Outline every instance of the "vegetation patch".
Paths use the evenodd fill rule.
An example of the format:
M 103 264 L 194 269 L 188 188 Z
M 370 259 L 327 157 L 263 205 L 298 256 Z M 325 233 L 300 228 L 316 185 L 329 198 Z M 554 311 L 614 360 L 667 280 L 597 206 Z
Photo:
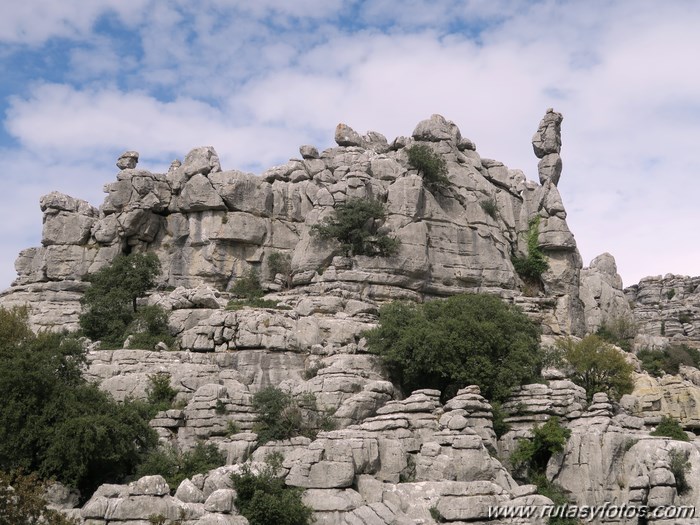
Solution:
M 270 279 L 274 279 L 279 274 L 284 275 L 285 284 L 287 288 L 291 287 L 291 259 L 290 254 L 277 251 L 268 254 L 267 261 L 268 270 Z
M 632 350 L 633 341 L 638 332 L 638 328 L 635 322 L 629 317 L 622 316 L 608 320 L 597 330 L 596 335 L 608 342 L 617 346 L 628 352 Z
M 513 255 L 511 259 L 513 266 L 520 277 L 527 282 L 539 282 L 542 274 L 549 268 L 549 264 L 539 245 L 539 233 L 540 217 L 536 216 L 530 220 L 527 236 L 527 249 L 528 251 L 526 256 L 519 256 Z
M 261 285 L 259 274 L 255 269 L 251 268 L 241 276 L 237 278 L 232 287 L 231 290 L 235 295 L 244 300 L 259 300 L 265 293 Z
M 651 436 L 666 437 L 676 440 L 683 441 L 689 441 L 689 437 L 677 420 L 669 416 L 664 416 L 654 431 L 650 433 Z
M 674 476 L 676 483 L 676 490 L 679 495 L 685 495 L 691 488 L 686 476 L 686 473 L 690 471 L 691 465 L 684 452 L 677 450 L 671 450 L 669 454 L 670 456 L 670 469 Z
M 54 478 L 66 485 L 80 490 L 83 495 L 90 495 L 100 484 L 121 482 L 134 471 L 144 456 L 157 445 L 157 434 L 148 425 L 152 409 L 145 403 L 132 401 L 119 403 L 83 378 L 81 373 L 85 363 L 85 353 L 79 341 L 63 334 L 45 333 L 33 334 L 26 324 L 26 310 L 0 310 L 0 388 L 3 393 L 3 401 L 0 405 L 0 470 L 8 472 L 18 469 L 34 473 L 42 479 Z
M 652 350 L 646 349 L 640 350 L 636 355 L 640 359 L 642 368 L 652 376 L 659 377 L 666 373 L 675 375 L 679 373 L 680 366 L 682 365 L 700 368 L 700 351 L 685 345 L 675 345 L 659 350 Z
M 165 478 L 172 492 L 175 492 L 182 481 L 197 474 L 203 474 L 225 464 L 225 458 L 221 451 L 213 444 L 206 444 L 199 442 L 192 450 L 185 452 L 179 452 L 171 447 L 162 447 L 152 450 L 139 466 L 135 478 L 151 475 L 160 475 Z
M 10 474 L 0 471 L 0 524 L 7 525 L 78 525 L 77 520 L 69 519 L 58 511 L 48 509 L 44 494 L 45 486 L 35 474 L 25 475 L 17 473 Z
M 297 399 L 277 387 L 269 387 L 260 391 L 253 396 L 253 407 L 258 415 L 258 420 L 252 430 L 258 434 L 259 445 L 274 440 L 283 440 L 298 436 L 315 438 L 319 430 L 331 430 L 332 420 L 327 414 L 319 414 L 317 409 L 315 396 L 310 393 Z
M 408 151 L 408 161 L 411 166 L 419 172 L 428 186 L 437 187 L 448 186 L 450 182 L 447 176 L 448 171 L 446 162 L 442 156 L 432 150 L 428 145 L 413 145 Z
M 495 199 L 489 198 L 490 199 L 483 200 L 479 203 L 484 212 L 488 215 L 494 219 L 496 219 L 498 215 L 498 208 Z
M 119 348 L 129 335 L 133 335 L 132 344 L 146 346 L 151 350 L 159 340 L 171 345 L 172 339 L 167 329 L 167 315 L 160 307 L 154 306 L 137 308 L 137 299 L 144 296 L 148 290 L 155 286 L 155 281 L 161 270 L 158 258 L 153 253 L 143 254 L 118 255 L 111 264 L 88 276 L 87 279 L 91 284 L 81 300 L 83 308 L 79 321 L 82 332 L 88 337 L 94 340 L 101 340 L 103 348 Z
M 331 239 L 337 241 L 346 255 L 382 256 L 386 257 L 394 255 L 398 252 L 400 241 L 396 238 L 379 231 L 379 227 L 386 217 L 385 205 L 378 200 L 354 198 L 335 206 L 333 215 L 320 224 L 312 226 L 311 232 L 323 239 Z
M 491 401 L 504 401 L 511 392 L 512 388 L 532 381 L 538 376 L 541 366 L 539 347 L 539 328 L 516 307 L 507 304 L 495 296 L 484 294 L 464 294 L 420 304 L 405 302 L 394 302 L 380 307 L 379 326 L 365 333 L 371 353 L 380 355 L 393 380 L 407 393 L 417 389 L 432 388 L 440 390 L 445 400 L 451 398 L 458 389 L 474 384 L 479 386 L 483 395 Z
M 176 390 L 171 387 L 170 380 L 171 378 L 170 374 L 161 372 L 152 375 L 148 375 L 149 384 L 146 389 L 147 399 L 148 404 L 152 407 L 154 415 L 158 412 L 170 409 L 177 394 Z
M 264 467 L 260 473 L 256 474 L 251 470 L 248 464 L 243 466 L 241 472 L 232 474 L 231 478 L 237 494 L 235 504 L 241 515 L 248 519 L 249 525 L 310 525 L 313 521 L 312 509 L 304 504 L 302 500 L 303 489 L 287 486 L 283 478 L 278 476 L 278 461 L 274 461 Z
M 572 369 L 571 380 L 585 389 L 588 402 L 592 401 L 593 395 L 598 392 L 605 392 L 612 399 L 617 401 L 625 394 L 631 393 L 634 388 L 633 374 L 634 368 L 625 359 L 623 354 L 599 337 L 595 335 L 590 335 L 577 342 L 570 338 L 560 339 L 557 343 L 557 348 L 560 352 L 560 357 L 568 363 Z

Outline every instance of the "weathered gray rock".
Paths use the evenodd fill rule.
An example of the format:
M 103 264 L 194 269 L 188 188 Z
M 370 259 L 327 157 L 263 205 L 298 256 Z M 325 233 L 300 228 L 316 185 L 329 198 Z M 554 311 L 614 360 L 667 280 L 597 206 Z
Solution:
M 335 133 L 335 141 L 340 146 L 353 146 L 358 147 L 363 146 L 364 142 L 362 138 L 355 130 L 343 123 L 339 123 L 336 128 Z
M 549 108 L 540 123 L 537 131 L 532 139 L 533 149 L 537 157 L 542 159 L 549 154 L 559 154 L 561 147 L 561 123 L 563 119 L 562 115 Z
M 138 162 L 139 157 L 139 153 L 135 151 L 127 151 L 122 153 L 116 162 L 116 166 L 121 170 L 127 169 L 131 169 L 135 168 Z

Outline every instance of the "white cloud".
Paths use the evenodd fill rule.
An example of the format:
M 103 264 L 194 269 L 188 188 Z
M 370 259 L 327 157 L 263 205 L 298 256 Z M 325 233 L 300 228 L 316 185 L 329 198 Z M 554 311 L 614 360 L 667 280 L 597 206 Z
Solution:
M 142 18 L 149 0 L 91 0 L 87 2 L 80 0 L 24 0 L 12 2 L 5 2 L 3 6 L 3 14 L 0 18 L 0 42 L 20 44 L 38 45 L 53 37 L 77 39 L 89 34 L 95 21 L 104 14 L 113 13 L 119 17 L 121 23 L 129 24 Z
M 340 2 L 228 2 L 212 0 L 202 8 L 183 2 L 150 4 L 150 16 L 138 21 L 144 52 L 137 72 L 132 61 L 124 65 L 133 73 L 127 85 L 139 85 L 140 91 L 124 89 L 114 48 L 92 34 L 90 48 L 73 53 L 73 66 L 90 78 L 107 75 L 106 81 L 86 87 L 52 83 L 38 84 L 11 102 L 5 124 L 27 153 L 38 157 L 37 173 L 56 162 L 64 167 L 99 158 L 99 171 L 111 174 L 115 155 L 124 149 L 140 150 L 144 163 L 165 169 L 172 156 L 182 157 L 190 148 L 210 143 L 218 150 L 225 168 L 262 169 L 296 154 L 298 145 L 316 140 L 321 148 L 330 144 L 336 123 L 345 122 L 359 131 L 376 130 L 390 138 L 409 134 L 418 121 L 438 111 L 456 122 L 484 156 L 496 158 L 536 179 L 536 161 L 529 140 L 547 106 L 563 112 L 564 172 L 560 186 L 574 233 L 586 263 L 604 250 L 614 254 L 627 285 L 650 273 L 675 272 L 699 275 L 695 224 L 698 218 L 694 198 L 700 188 L 700 162 L 693 153 L 700 138 L 700 72 L 693 62 L 700 53 L 700 7 L 686 3 L 608 2 L 593 10 L 589 4 L 573 2 L 536 2 L 439 1 L 429 10 L 421 0 L 406 1 L 399 12 L 391 2 L 358 3 L 359 18 L 372 26 L 358 32 L 335 24 Z M 62 18 L 70 18 L 75 4 L 71 3 L 34 35 L 57 34 Z M 87 32 L 98 8 L 70 22 Z M 474 18 L 492 24 L 477 42 L 472 36 Z M 98 168 L 92 162 L 77 186 L 95 184 L 88 179 Z M 42 178 L 42 193 L 55 188 L 56 179 Z M 446 35 L 458 23 L 470 25 Z M 132 10 L 145 3 L 131 2 Z

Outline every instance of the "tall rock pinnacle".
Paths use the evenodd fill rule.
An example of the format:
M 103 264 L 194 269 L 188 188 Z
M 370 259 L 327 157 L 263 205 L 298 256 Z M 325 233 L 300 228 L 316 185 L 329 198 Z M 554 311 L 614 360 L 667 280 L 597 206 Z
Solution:
M 557 185 L 562 171 L 562 163 L 560 155 L 561 147 L 561 124 L 563 117 L 560 113 L 556 112 L 551 108 L 549 108 L 540 122 L 537 132 L 534 135 L 532 141 L 533 148 L 536 156 L 541 159 L 538 165 L 538 171 L 540 182 L 543 185 L 550 180 L 555 186 Z

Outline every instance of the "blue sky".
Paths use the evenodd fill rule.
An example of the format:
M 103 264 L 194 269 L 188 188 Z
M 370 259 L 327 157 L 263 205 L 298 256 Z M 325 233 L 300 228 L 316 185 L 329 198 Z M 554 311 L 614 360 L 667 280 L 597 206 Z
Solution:
M 400 1 L 280 0 L 171 0 L 25 0 L 4 5 L 0 28 L 0 58 L 4 75 L 0 84 L 0 154 L 3 159 L 0 200 L 0 289 L 14 278 L 13 262 L 20 249 L 41 243 L 40 196 L 55 189 L 100 205 L 103 185 L 115 178 L 115 159 L 127 148 L 141 152 L 140 166 L 161 172 L 195 146 L 212 145 L 218 151 L 223 168 L 257 172 L 297 156 L 299 144 L 332 145 L 334 126 L 342 121 L 360 132 L 376 130 L 390 138 L 410 134 L 417 122 L 437 112 L 454 121 L 485 157 L 497 159 L 537 180 L 536 161 L 529 141 L 547 107 L 563 112 L 563 172 L 560 188 L 585 265 L 604 250 L 613 253 L 626 286 L 646 275 L 670 273 L 700 275 L 700 245 L 698 238 L 700 179 L 700 79 L 700 3 L 692 1 L 620 1 L 408 0 Z

